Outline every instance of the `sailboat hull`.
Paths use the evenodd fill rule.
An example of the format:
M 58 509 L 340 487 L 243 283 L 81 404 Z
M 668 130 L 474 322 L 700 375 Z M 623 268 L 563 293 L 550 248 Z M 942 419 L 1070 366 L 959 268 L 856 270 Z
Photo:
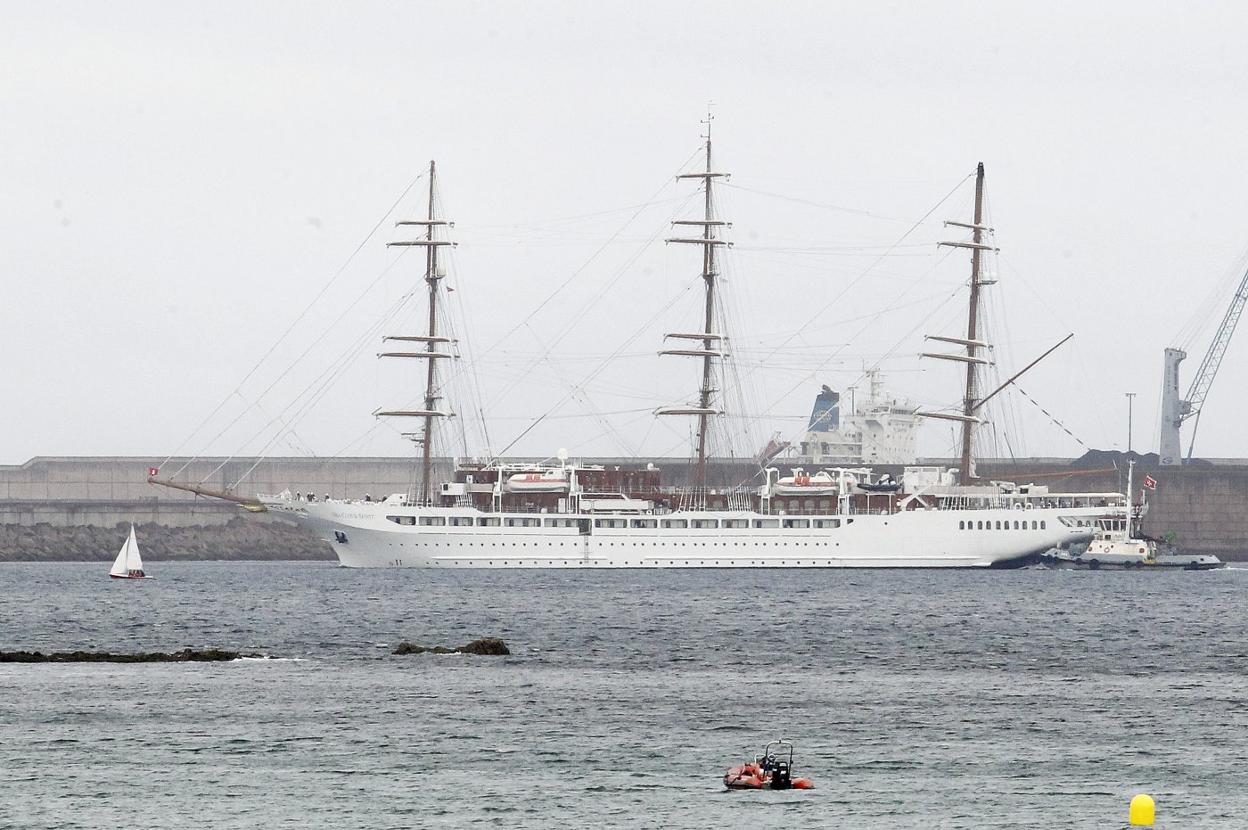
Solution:
M 117 575 L 113 574 L 109 574 L 111 579 L 130 580 L 143 580 L 154 579 L 154 577 L 145 575 L 143 576 Z

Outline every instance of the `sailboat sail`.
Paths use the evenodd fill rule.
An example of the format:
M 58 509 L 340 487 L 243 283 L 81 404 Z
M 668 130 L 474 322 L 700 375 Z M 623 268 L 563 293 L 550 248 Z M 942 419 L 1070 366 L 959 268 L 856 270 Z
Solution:
M 119 577 L 125 577 L 142 572 L 143 566 L 135 532 L 133 524 L 127 539 L 118 554 L 110 570 L 110 576 Z
M 127 543 L 127 548 L 126 567 L 129 572 L 143 572 L 143 565 L 135 532 L 132 524 Z

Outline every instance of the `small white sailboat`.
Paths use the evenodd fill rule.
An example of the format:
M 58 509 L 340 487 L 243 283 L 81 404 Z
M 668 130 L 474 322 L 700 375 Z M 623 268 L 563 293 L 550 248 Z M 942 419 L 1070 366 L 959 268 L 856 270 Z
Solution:
M 110 577 L 116 579 L 149 579 L 154 578 L 145 574 L 134 527 L 132 523 L 128 538 L 122 547 L 109 572 Z

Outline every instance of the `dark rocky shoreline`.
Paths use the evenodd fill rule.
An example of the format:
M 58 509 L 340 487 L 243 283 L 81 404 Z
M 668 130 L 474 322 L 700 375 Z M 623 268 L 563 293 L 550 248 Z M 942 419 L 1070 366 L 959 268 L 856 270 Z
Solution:
M 67 652 L 13 651 L 0 651 L 0 663 L 158 663 L 181 662 L 225 662 L 246 658 L 262 658 L 266 655 L 211 648 L 207 649 L 186 648 L 173 652 L 154 652 L 129 654 L 79 650 Z M 391 653 L 395 655 L 422 654 L 464 654 L 490 656 L 505 656 L 511 653 L 504 641 L 498 638 L 478 638 L 463 646 L 452 648 L 441 646 L 427 647 L 404 641 Z
M 335 557 L 330 547 L 310 532 L 289 522 L 260 520 L 250 517 L 236 517 L 225 523 L 174 527 L 153 523 L 135 524 L 144 561 L 277 560 L 333 561 Z M 120 523 L 113 527 L 89 525 L 59 526 L 43 523 L 34 525 L 0 524 L 0 561 L 112 561 L 125 540 L 130 524 Z
M 236 660 L 245 657 L 264 657 L 259 654 L 245 654 L 238 652 L 216 649 L 193 649 L 187 648 L 174 652 L 160 652 L 129 654 L 81 651 L 44 653 L 37 651 L 0 651 L 0 663 L 60 663 L 83 662 L 133 663 L 200 662 L 224 662 Z

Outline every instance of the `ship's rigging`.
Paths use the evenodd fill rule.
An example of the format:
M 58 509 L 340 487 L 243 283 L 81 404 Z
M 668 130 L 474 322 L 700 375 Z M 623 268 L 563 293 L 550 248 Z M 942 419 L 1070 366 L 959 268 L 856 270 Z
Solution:
M 946 226 L 963 228 L 972 230 L 972 241 L 950 241 L 938 243 L 944 247 L 969 249 L 971 253 L 971 270 L 969 294 L 967 332 L 965 338 L 929 334 L 926 339 L 963 346 L 966 354 L 924 353 L 923 357 L 954 361 L 965 364 L 965 378 L 962 414 L 927 411 L 918 413 L 925 417 L 959 421 L 961 425 L 961 449 L 959 459 L 959 476 L 962 483 L 970 483 L 974 478 L 974 429 L 981 422 L 976 412 L 980 405 L 977 368 L 992 362 L 980 354 L 992 349 L 992 345 L 981 339 L 979 317 L 980 295 L 983 285 L 992 283 L 982 279 L 982 256 L 985 251 L 996 251 L 995 247 L 983 241 L 985 233 L 992 233 L 993 229 L 983 224 L 984 166 L 981 161 L 977 167 L 975 182 L 974 217 L 972 223 L 950 220 L 945 221 Z
M 665 334 L 665 338 L 698 343 L 700 347 L 669 348 L 659 351 L 660 355 L 684 356 L 699 358 L 701 362 L 701 383 L 696 406 L 671 406 L 658 408 L 654 414 L 661 416 L 671 415 L 694 416 L 697 420 L 694 484 L 700 487 L 706 485 L 706 465 L 709 452 L 708 440 L 712 417 L 725 414 L 715 399 L 716 364 L 727 357 L 727 337 L 724 331 L 717 331 L 716 283 L 718 275 L 716 249 L 731 244 L 719 237 L 718 231 L 729 224 L 715 215 L 714 181 L 728 177 L 727 173 L 715 171 L 712 164 L 711 125 L 714 117 L 708 112 L 705 141 L 705 169 L 700 172 L 679 174 L 678 179 L 702 180 L 704 192 L 704 216 L 698 220 L 682 219 L 673 221 L 673 226 L 699 228 L 702 235 L 669 237 L 667 243 L 700 246 L 702 253 L 702 278 L 704 285 L 704 305 L 703 326 L 701 332 L 673 332 Z
M 438 212 L 436 165 L 430 163 L 426 218 L 397 222 L 399 227 L 414 227 L 424 231 L 420 238 L 396 241 L 391 246 L 425 250 L 424 289 L 429 317 L 424 328 L 393 329 L 398 315 L 388 314 L 385 330 L 370 329 L 369 339 L 384 338 L 381 356 L 392 363 L 422 363 L 423 391 L 418 401 L 393 403 L 375 412 L 384 421 L 403 417 L 417 422 L 410 436 L 418 447 L 419 463 L 409 496 L 414 503 L 428 503 L 433 496 L 434 465 L 440 451 L 445 455 L 450 426 L 481 417 L 483 435 L 485 419 L 479 393 L 467 408 L 448 393 L 451 383 L 470 372 L 475 383 L 476 361 L 460 360 L 454 331 L 442 320 L 446 301 L 444 259 L 454 247 L 446 235 L 452 224 Z M 743 424 L 766 416 L 728 396 L 742 394 L 740 378 L 724 376 L 735 369 L 730 361 L 728 311 L 721 298 L 722 251 L 730 244 L 722 235 L 730 225 L 718 212 L 715 193 L 728 175 L 715 169 L 708 117 L 706 139 L 699 152 L 702 158 L 698 172 L 678 172 L 677 181 L 697 181 L 702 210 L 699 218 L 676 218 L 671 223 L 678 231 L 667 242 L 701 249 L 701 274 L 682 291 L 701 287 L 701 327 L 667 332 L 668 345 L 660 354 L 694 357 L 700 364 L 700 381 L 693 401 L 659 408 L 657 414 L 692 416 L 695 427 L 692 444 L 695 483 L 706 484 L 707 461 L 720 449 L 713 438 L 717 425 L 730 429 L 729 419 Z M 544 419 L 571 418 L 558 409 L 568 402 L 577 402 L 623 444 L 627 443 L 608 416 L 617 412 L 643 413 L 654 409 L 604 411 L 591 402 L 587 383 L 600 376 L 613 359 L 632 346 L 664 312 L 661 308 L 578 383 L 565 376 L 559 379 L 570 390 L 501 449 L 476 457 L 488 460 L 500 457 Z M 966 347 L 967 356 L 955 356 L 967 363 L 968 385 L 959 418 L 972 418 L 988 397 L 980 394 L 969 357 L 980 357 L 987 346 L 974 344 L 981 329 L 972 318 L 965 338 L 943 338 Z M 950 223 L 971 230 L 972 241 L 952 244 L 972 251 L 972 307 L 977 287 L 987 282 L 979 277 L 979 263 L 983 234 L 982 169 L 977 174 L 976 212 L 972 223 Z M 273 419 L 283 426 L 292 425 L 320 398 L 348 363 L 345 359 L 334 366 L 294 410 Z M 542 356 L 531 364 L 538 368 L 574 326 L 566 324 L 544 340 Z M 964 420 L 964 457 L 969 449 L 972 424 Z M 509 386 L 522 382 L 525 373 L 513 373 L 506 378 Z M 530 317 L 549 303 L 558 289 L 540 302 Z M 622 266 L 612 281 L 623 279 L 628 270 Z M 765 357 L 752 365 L 755 370 L 769 364 Z M 604 292 L 597 292 L 588 305 L 600 302 Z M 506 413 L 498 416 L 501 422 L 516 417 Z M 408 292 L 404 300 L 414 299 L 417 292 Z M 890 248 L 903 243 L 909 231 Z
M 426 231 L 423 239 L 389 242 L 388 247 L 421 247 L 426 253 L 425 281 L 427 288 L 428 305 L 427 332 L 422 335 L 386 335 L 382 340 L 423 344 L 424 350 L 379 353 L 379 358 L 423 359 L 427 361 L 423 408 L 413 409 L 377 410 L 374 414 L 379 417 L 416 418 L 422 423 L 422 431 L 411 438 L 421 449 L 421 464 L 418 490 L 414 495 L 420 504 L 430 504 L 433 484 L 433 454 L 435 424 L 444 419 L 456 417 L 454 411 L 443 405 L 444 395 L 437 368 L 438 361 L 457 357 L 451 350 L 455 340 L 440 333 L 438 328 L 440 284 L 446 273 L 440 266 L 438 254 L 440 248 L 452 246 L 452 241 L 435 237 L 435 232 L 453 224 L 437 216 L 435 205 L 436 183 L 436 163 L 431 160 L 429 168 L 429 185 L 427 218 L 422 220 L 400 220 L 395 226 L 420 226 Z

